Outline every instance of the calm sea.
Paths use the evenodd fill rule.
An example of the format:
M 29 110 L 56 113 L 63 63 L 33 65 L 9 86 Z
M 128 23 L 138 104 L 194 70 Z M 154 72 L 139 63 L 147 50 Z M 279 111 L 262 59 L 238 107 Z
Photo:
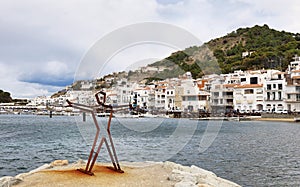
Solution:
M 163 119 L 159 118 L 131 119 L 114 118 L 112 123 L 111 130 L 120 161 L 173 161 L 185 165 L 195 165 L 213 172 L 219 176 L 233 181 L 243 186 L 300 186 L 300 124 L 294 123 L 270 122 L 233 122 L 229 121 L 217 122 L 200 121 L 185 119 Z M 81 117 L 71 117 L 55 116 L 51 119 L 47 116 L 5 115 L 0 115 L 0 177 L 8 175 L 13 176 L 19 173 L 26 172 L 57 159 L 68 159 L 71 163 L 81 158 L 86 161 L 95 132 L 95 126 L 89 118 L 83 123 Z M 109 158 L 106 149 L 102 148 L 97 162 L 108 162 Z M 101 127 L 102 135 L 106 137 L 105 130 L 106 119 L 97 118 Z

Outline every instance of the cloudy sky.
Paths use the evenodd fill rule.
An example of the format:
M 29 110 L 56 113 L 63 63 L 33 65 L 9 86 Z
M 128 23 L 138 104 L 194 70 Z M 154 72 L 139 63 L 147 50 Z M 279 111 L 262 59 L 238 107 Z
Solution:
M 30 98 L 40 95 L 50 95 L 70 84 L 74 81 L 74 77 L 82 60 L 92 46 L 100 39 L 113 31 L 128 25 L 144 22 L 160 22 L 175 25 L 188 31 L 204 42 L 231 32 L 241 27 L 251 27 L 257 24 L 260 25 L 267 24 L 272 28 L 296 33 L 300 31 L 300 24 L 298 20 L 300 16 L 300 1 L 296 0 L 168 0 L 61 0 L 0 0 L 0 89 L 10 92 L 14 98 Z M 141 48 L 136 50 L 129 49 L 126 55 L 130 55 L 131 61 L 117 56 L 115 62 L 110 64 L 110 68 L 102 72 L 117 71 L 133 66 L 129 63 L 124 66 L 118 66 L 117 61 L 125 65 L 129 61 L 137 62 L 163 58 L 175 50 L 169 47 L 159 46 L 147 52 Z M 140 50 L 145 52 L 135 53 Z

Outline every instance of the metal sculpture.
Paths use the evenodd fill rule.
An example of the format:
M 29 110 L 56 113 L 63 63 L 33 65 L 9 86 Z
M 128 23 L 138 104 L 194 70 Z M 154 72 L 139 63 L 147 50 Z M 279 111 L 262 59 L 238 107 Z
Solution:
M 101 91 L 95 94 L 96 100 L 98 105 L 94 106 L 90 106 L 82 104 L 77 103 L 73 103 L 68 100 L 67 101 L 68 105 L 72 107 L 80 110 L 83 112 L 91 113 L 93 120 L 94 123 L 96 127 L 96 134 L 94 140 L 85 169 L 78 169 L 78 171 L 82 172 L 89 175 L 93 175 L 93 174 L 92 170 L 98 156 L 103 143 L 105 144 L 109 154 L 113 167 L 108 167 L 113 170 L 121 173 L 125 172 L 120 167 L 116 152 L 113 141 L 110 131 L 111 121 L 113 116 L 114 108 L 121 108 L 128 107 L 128 105 L 123 105 L 114 107 L 110 105 L 105 104 L 106 100 L 106 93 L 102 91 Z M 99 137 L 100 132 L 100 128 L 95 114 L 99 108 L 103 109 L 105 111 L 109 111 L 110 113 L 106 129 L 108 135 L 109 143 L 106 138 L 107 137 L 102 136 L 102 137 L 96 151 L 95 150 Z M 100 93 L 103 97 L 103 100 L 99 97 Z M 130 104 L 128 108 L 131 108 Z

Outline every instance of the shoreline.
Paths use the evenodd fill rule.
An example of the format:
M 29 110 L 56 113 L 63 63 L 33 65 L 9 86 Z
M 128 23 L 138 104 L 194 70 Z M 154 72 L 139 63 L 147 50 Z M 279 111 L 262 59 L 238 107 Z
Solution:
M 8 176 L 0 178 L 0 186 L 11 186 L 24 187 L 35 186 L 52 187 L 54 183 L 57 186 L 127 186 L 169 186 L 182 187 L 186 186 L 205 187 L 219 186 L 234 187 L 240 187 L 240 185 L 217 176 L 213 173 L 195 166 L 185 166 L 168 161 L 164 162 L 121 162 L 121 167 L 124 173 L 118 173 L 106 168 L 112 164 L 108 163 L 96 163 L 95 167 L 93 168 L 94 176 L 90 176 L 77 171 L 77 169 L 85 167 L 85 163 L 81 160 L 69 165 L 67 160 L 58 160 L 49 164 L 45 164 L 42 166 L 27 173 L 23 173 L 12 177 Z
M 253 121 L 269 121 L 284 122 L 290 122 L 297 123 L 294 118 L 255 118 L 257 119 L 253 119 Z
M 172 119 L 185 119 L 203 121 L 235 121 L 239 122 L 240 121 L 258 121 L 277 122 L 285 122 L 296 123 L 300 122 L 300 116 L 291 117 L 289 116 L 286 118 L 283 117 L 285 116 L 276 117 L 272 117 L 250 116 L 242 116 L 240 117 L 212 117 L 196 118 L 198 117 L 192 118 L 187 118 L 189 117 L 183 118 L 169 118 Z M 68 117 L 70 116 L 64 115 L 57 115 L 60 116 L 64 117 Z M 25 114 L 27 115 L 22 114 L 21 115 L 26 116 L 27 116 L 32 114 Z M 20 115 L 12 114 L 7 114 L 9 115 L 13 115 L 20 116 Z M 166 117 L 161 117 L 161 116 L 157 118 L 168 118 Z M 6 114 L 0 114 L 0 116 L 4 115 L 5 116 Z M 133 118 L 131 119 L 137 119 L 135 118 L 131 117 Z M 35 115 L 38 116 L 40 115 Z M 35 116 L 34 114 L 33 116 Z

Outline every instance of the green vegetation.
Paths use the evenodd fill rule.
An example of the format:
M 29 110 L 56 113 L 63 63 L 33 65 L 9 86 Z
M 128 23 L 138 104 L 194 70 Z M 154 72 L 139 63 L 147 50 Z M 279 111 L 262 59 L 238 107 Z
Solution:
M 161 66 L 170 67 L 175 66 L 172 70 L 155 75 L 157 77 L 161 78 L 177 76 L 178 69 L 184 72 L 191 71 L 193 78 L 198 78 L 206 74 L 219 73 L 229 73 L 235 70 L 254 70 L 263 68 L 268 69 L 272 68 L 285 71 L 289 63 L 295 55 L 300 55 L 300 33 L 295 34 L 283 31 L 278 31 L 271 29 L 267 25 L 259 26 L 257 25 L 250 28 L 241 28 L 226 35 L 226 36 L 212 40 L 199 47 L 197 46 L 190 47 L 182 51 L 178 51 L 172 54 L 168 57 L 160 61 L 151 64 L 151 66 Z M 242 57 L 243 52 L 247 52 L 250 54 Z
M 206 74 L 220 73 L 221 72 L 216 58 L 213 55 L 213 54 L 206 45 L 200 46 L 201 47 L 195 46 L 189 47 L 182 51 L 178 51 L 174 53 L 170 56 L 160 61 L 151 64 L 151 66 L 158 66 L 173 67 L 158 73 L 154 76 L 164 79 L 167 78 L 176 77 L 185 73 L 186 72 L 190 72 L 194 78 L 199 78 Z
M 146 83 L 145 84 L 147 85 L 151 84 L 152 81 L 159 81 L 163 80 L 163 79 L 155 77 L 148 77 L 150 78 L 146 78 Z
M 8 103 L 13 101 L 9 92 L 5 92 L 2 90 L 0 90 L 0 103 Z
M 300 47 L 300 34 L 295 34 L 283 31 L 278 31 L 271 29 L 266 25 L 260 26 L 257 25 L 251 28 L 241 28 L 223 37 L 216 39 L 212 40 L 207 43 L 208 47 L 213 51 L 214 55 L 217 59 L 221 69 L 223 73 L 228 73 L 238 69 L 245 70 L 252 70 L 265 68 L 266 69 L 272 68 L 280 70 L 285 70 L 292 59 L 294 55 L 300 55 L 300 51 L 298 50 Z M 251 55 L 246 56 L 242 58 L 242 52 L 252 52 Z
M 62 95 L 65 95 L 67 91 L 65 90 L 62 90 L 58 91 L 58 92 L 53 94 L 51 97 L 52 98 L 57 98 Z

